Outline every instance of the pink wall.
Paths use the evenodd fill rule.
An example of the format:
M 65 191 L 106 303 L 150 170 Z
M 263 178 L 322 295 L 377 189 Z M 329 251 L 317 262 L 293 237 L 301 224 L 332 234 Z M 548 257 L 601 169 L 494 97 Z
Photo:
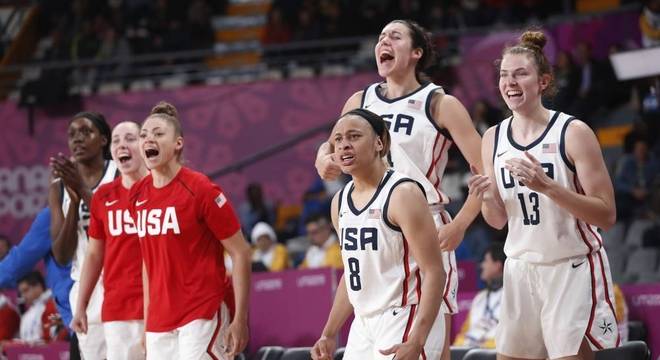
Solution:
M 272 145 L 277 144 L 303 131 L 334 119 L 339 113 L 345 101 L 351 94 L 377 79 L 373 73 L 343 77 L 215 86 L 188 87 L 176 90 L 125 93 L 117 95 L 91 96 L 83 100 L 84 109 L 102 112 L 112 125 L 123 120 L 142 121 L 158 101 L 165 100 L 177 105 L 184 128 L 185 142 L 184 155 L 190 167 L 209 173 Z M 42 111 L 36 112 L 36 133 L 32 138 L 27 135 L 27 112 L 12 102 L 0 103 L 0 116 L 3 120 L 0 135 L 0 233 L 10 234 L 15 241 L 26 230 L 37 211 L 46 204 L 48 168 L 48 158 L 58 152 L 68 153 L 66 142 L 67 122 L 75 109 L 62 116 L 47 114 Z M 248 182 L 257 181 L 262 183 L 270 200 L 299 204 L 303 192 L 316 177 L 313 162 L 317 145 L 326 137 L 319 135 L 277 155 L 246 168 L 240 172 L 214 179 L 228 192 L 235 203 L 242 201 L 244 190 Z

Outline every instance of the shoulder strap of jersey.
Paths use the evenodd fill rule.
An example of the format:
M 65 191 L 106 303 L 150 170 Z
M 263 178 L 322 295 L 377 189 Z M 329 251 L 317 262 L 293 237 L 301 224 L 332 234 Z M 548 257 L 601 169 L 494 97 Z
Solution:
M 393 230 L 400 232 L 402 231 L 400 227 L 391 223 L 389 220 L 388 215 L 389 205 L 392 193 L 397 186 L 403 183 L 410 182 L 415 183 L 420 189 L 425 198 L 427 198 L 426 193 L 423 186 L 418 182 L 410 178 L 402 177 L 398 179 L 394 179 L 394 183 L 390 186 L 383 206 L 382 215 L 383 220 L 385 224 Z
M 444 136 L 451 141 L 453 141 L 450 133 L 447 129 L 440 126 L 434 116 L 433 112 L 431 108 L 435 94 L 437 94 L 441 98 L 446 94 L 443 87 L 432 83 L 429 87 L 428 93 L 425 102 L 425 110 L 426 116 L 431 123 L 436 129 L 439 132 Z M 442 100 L 440 98 L 435 104 L 440 104 Z

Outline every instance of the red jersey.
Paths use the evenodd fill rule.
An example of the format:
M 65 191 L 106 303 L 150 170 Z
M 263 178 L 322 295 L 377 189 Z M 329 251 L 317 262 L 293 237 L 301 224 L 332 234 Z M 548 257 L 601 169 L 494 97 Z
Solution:
M 123 187 L 120 176 L 113 181 L 99 187 L 92 197 L 88 232 L 88 236 L 103 241 L 105 250 L 103 275 L 104 289 L 104 297 L 101 318 L 103 322 L 143 319 L 142 259 L 140 246 L 136 228 L 129 212 L 129 190 Z
M 131 213 L 135 219 L 149 281 L 150 299 L 147 318 L 146 330 L 152 332 L 163 332 L 172 330 L 197 319 L 212 319 L 218 310 L 225 295 L 225 269 L 222 255 L 224 250 L 219 240 L 227 239 L 241 229 L 232 206 L 221 189 L 201 173 L 183 167 L 169 184 L 161 188 L 154 188 L 152 176 L 147 176 L 131 188 L 130 197 L 132 209 Z

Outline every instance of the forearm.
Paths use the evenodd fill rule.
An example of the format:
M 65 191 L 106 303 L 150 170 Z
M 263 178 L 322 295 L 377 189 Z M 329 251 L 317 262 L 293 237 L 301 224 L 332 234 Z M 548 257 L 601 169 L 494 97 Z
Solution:
M 85 311 L 87 307 L 88 303 L 96 284 L 100 277 L 103 265 L 103 254 L 89 252 L 87 253 L 81 275 L 77 307 L 78 311 Z
M 415 324 L 412 329 L 408 340 L 423 346 L 426 342 L 429 333 L 438 315 L 442 300 L 442 296 L 437 295 L 439 289 L 444 287 L 446 275 L 442 267 L 436 265 L 422 272 L 422 286 L 421 291 L 422 295 L 418 307 L 418 312 L 415 318 Z
M 249 248 L 246 247 L 246 251 L 242 251 L 236 254 L 232 258 L 233 265 L 232 280 L 234 289 L 235 305 L 235 314 L 234 321 L 247 322 L 248 306 L 250 283 L 251 270 L 250 253 Z
M 497 195 L 493 193 L 493 190 L 488 190 L 484 195 L 481 207 L 482 214 L 486 222 L 491 226 L 497 229 L 502 229 L 508 221 L 506 210 L 502 203 L 498 200 Z
M 481 210 L 481 200 L 476 196 L 469 194 L 465 202 L 456 216 L 451 222 L 455 224 L 465 230 L 474 220 Z
M 338 284 L 333 304 L 326 324 L 322 332 L 322 336 L 330 338 L 334 338 L 353 311 L 353 308 L 349 301 L 345 283 L 343 274 Z
M 597 197 L 583 195 L 563 187 L 554 182 L 544 193 L 553 201 L 562 208 L 566 210 L 579 219 L 589 224 L 591 224 L 603 229 L 607 229 L 613 225 L 616 219 L 616 214 L 615 207 L 606 203 L 604 200 Z
M 78 204 L 71 201 L 67 214 L 64 219 L 63 223 L 59 232 L 53 240 L 52 245 L 52 249 L 53 255 L 58 264 L 65 265 L 71 261 L 74 255 L 77 246 L 78 236 L 77 232 L 78 214 Z

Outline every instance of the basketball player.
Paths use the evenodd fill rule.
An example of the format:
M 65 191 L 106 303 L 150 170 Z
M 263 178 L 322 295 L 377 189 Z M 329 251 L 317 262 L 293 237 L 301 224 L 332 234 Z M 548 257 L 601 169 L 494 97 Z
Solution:
M 61 266 L 72 262 L 71 276 L 74 281 L 69 297 L 72 312 L 76 313 L 76 306 L 80 279 L 88 243 L 87 230 L 90 216 L 89 209 L 92 193 L 102 184 L 110 182 L 115 178 L 116 166 L 110 158 L 109 150 L 111 131 L 103 115 L 95 112 L 81 112 L 73 117 L 68 128 L 68 145 L 71 152 L 71 159 L 59 154 L 50 160 L 54 181 L 58 181 L 61 185 L 53 184 L 49 190 L 49 206 L 51 210 L 51 231 L 53 256 Z M 87 310 L 88 329 L 86 334 L 78 333 L 78 344 L 80 352 L 86 360 L 106 359 L 105 339 L 101 322 L 101 308 L 103 296 L 102 282 L 98 281 L 94 289 Z
M 221 189 L 202 174 L 182 166 L 183 136 L 177 110 L 169 103 L 161 102 L 155 106 L 141 127 L 139 145 L 141 155 L 151 173 L 133 186 L 129 195 L 132 217 L 135 221 L 142 251 L 145 276 L 144 295 L 147 359 L 202 359 L 213 358 L 230 359 L 243 350 L 248 341 L 247 314 L 251 251 L 240 230 L 240 225 L 231 203 Z M 235 314 L 230 325 L 227 307 L 221 304 L 227 291 L 222 249 L 227 250 L 233 261 L 233 282 L 235 294 Z
M 113 129 L 110 148 L 112 157 L 122 175 L 110 183 L 100 186 L 92 197 L 90 225 L 88 231 L 89 243 L 80 283 L 77 310 L 71 326 L 77 333 L 87 333 L 86 309 L 93 290 L 103 270 L 104 295 L 101 315 L 107 347 L 107 360 L 131 360 L 144 358 L 141 342 L 144 332 L 142 290 L 142 259 L 137 231 L 128 210 L 128 197 L 131 186 L 146 175 L 148 171 L 140 154 L 138 144 L 140 126 L 133 122 L 123 122 L 116 125 Z
M 448 151 L 452 143 L 456 143 L 466 160 L 477 168 L 481 168 L 480 146 L 481 140 L 465 108 L 454 96 L 444 94 L 443 88 L 423 79 L 422 71 L 432 64 L 434 55 L 431 40 L 427 32 L 416 23 L 406 20 L 394 20 L 384 27 L 375 48 L 375 56 L 379 74 L 386 81 L 368 86 L 364 91 L 359 91 L 349 98 L 341 113 L 357 108 L 365 108 L 382 116 L 388 125 L 392 141 L 390 164 L 394 169 L 412 178 L 424 186 L 429 204 L 437 227 L 448 282 L 444 286 L 442 311 L 446 314 L 445 321 L 447 334 L 450 328 L 451 315 L 458 312 L 456 297 L 458 286 L 458 276 L 455 256 L 453 250 L 460 244 L 466 229 L 479 212 L 480 204 L 477 198 L 469 197 L 453 221 L 444 209 L 450 198 L 441 191 L 442 178 L 448 159 Z M 325 143 L 319 148 L 316 163 L 320 176 L 325 179 L 335 179 L 340 173 L 338 161 L 330 151 L 329 143 Z M 447 337 L 442 359 L 449 360 L 449 339 Z
M 312 349 L 312 356 L 314 360 L 332 359 L 336 344 L 336 335 L 352 311 L 356 316 L 352 323 L 344 355 L 345 360 L 370 359 L 438 359 L 442 353 L 445 335 L 444 316 L 439 310 L 442 300 L 440 294 L 445 278 L 440 248 L 433 219 L 428 208 L 423 189 L 417 182 L 387 167 L 382 158 L 389 151 L 390 135 L 381 117 L 365 109 L 355 109 L 348 112 L 338 120 L 331 134 L 331 143 L 342 170 L 354 178 L 332 199 L 331 212 L 334 226 L 340 236 L 344 269 L 329 317 L 321 336 Z
M 483 198 L 483 216 L 489 224 L 500 229 L 508 223 L 508 235 L 505 245 L 507 259 L 504 269 L 504 285 L 499 326 L 496 335 L 496 348 L 500 359 L 593 359 L 592 350 L 613 347 L 619 344 L 609 263 L 596 227 L 609 228 L 615 223 L 615 207 L 612 185 L 605 166 L 597 139 L 587 125 L 569 115 L 543 107 L 541 97 L 553 90 L 553 71 L 543 52 L 546 39 L 542 32 L 528 31 L 521 35 L 520 43 L 504 49 L 499 71 L 499 85 L 500 93 L 513 115 L 485 132 L 481 158 L 488 159 L 484 175 L 474 175 L 469 181 L 470 192 Z

